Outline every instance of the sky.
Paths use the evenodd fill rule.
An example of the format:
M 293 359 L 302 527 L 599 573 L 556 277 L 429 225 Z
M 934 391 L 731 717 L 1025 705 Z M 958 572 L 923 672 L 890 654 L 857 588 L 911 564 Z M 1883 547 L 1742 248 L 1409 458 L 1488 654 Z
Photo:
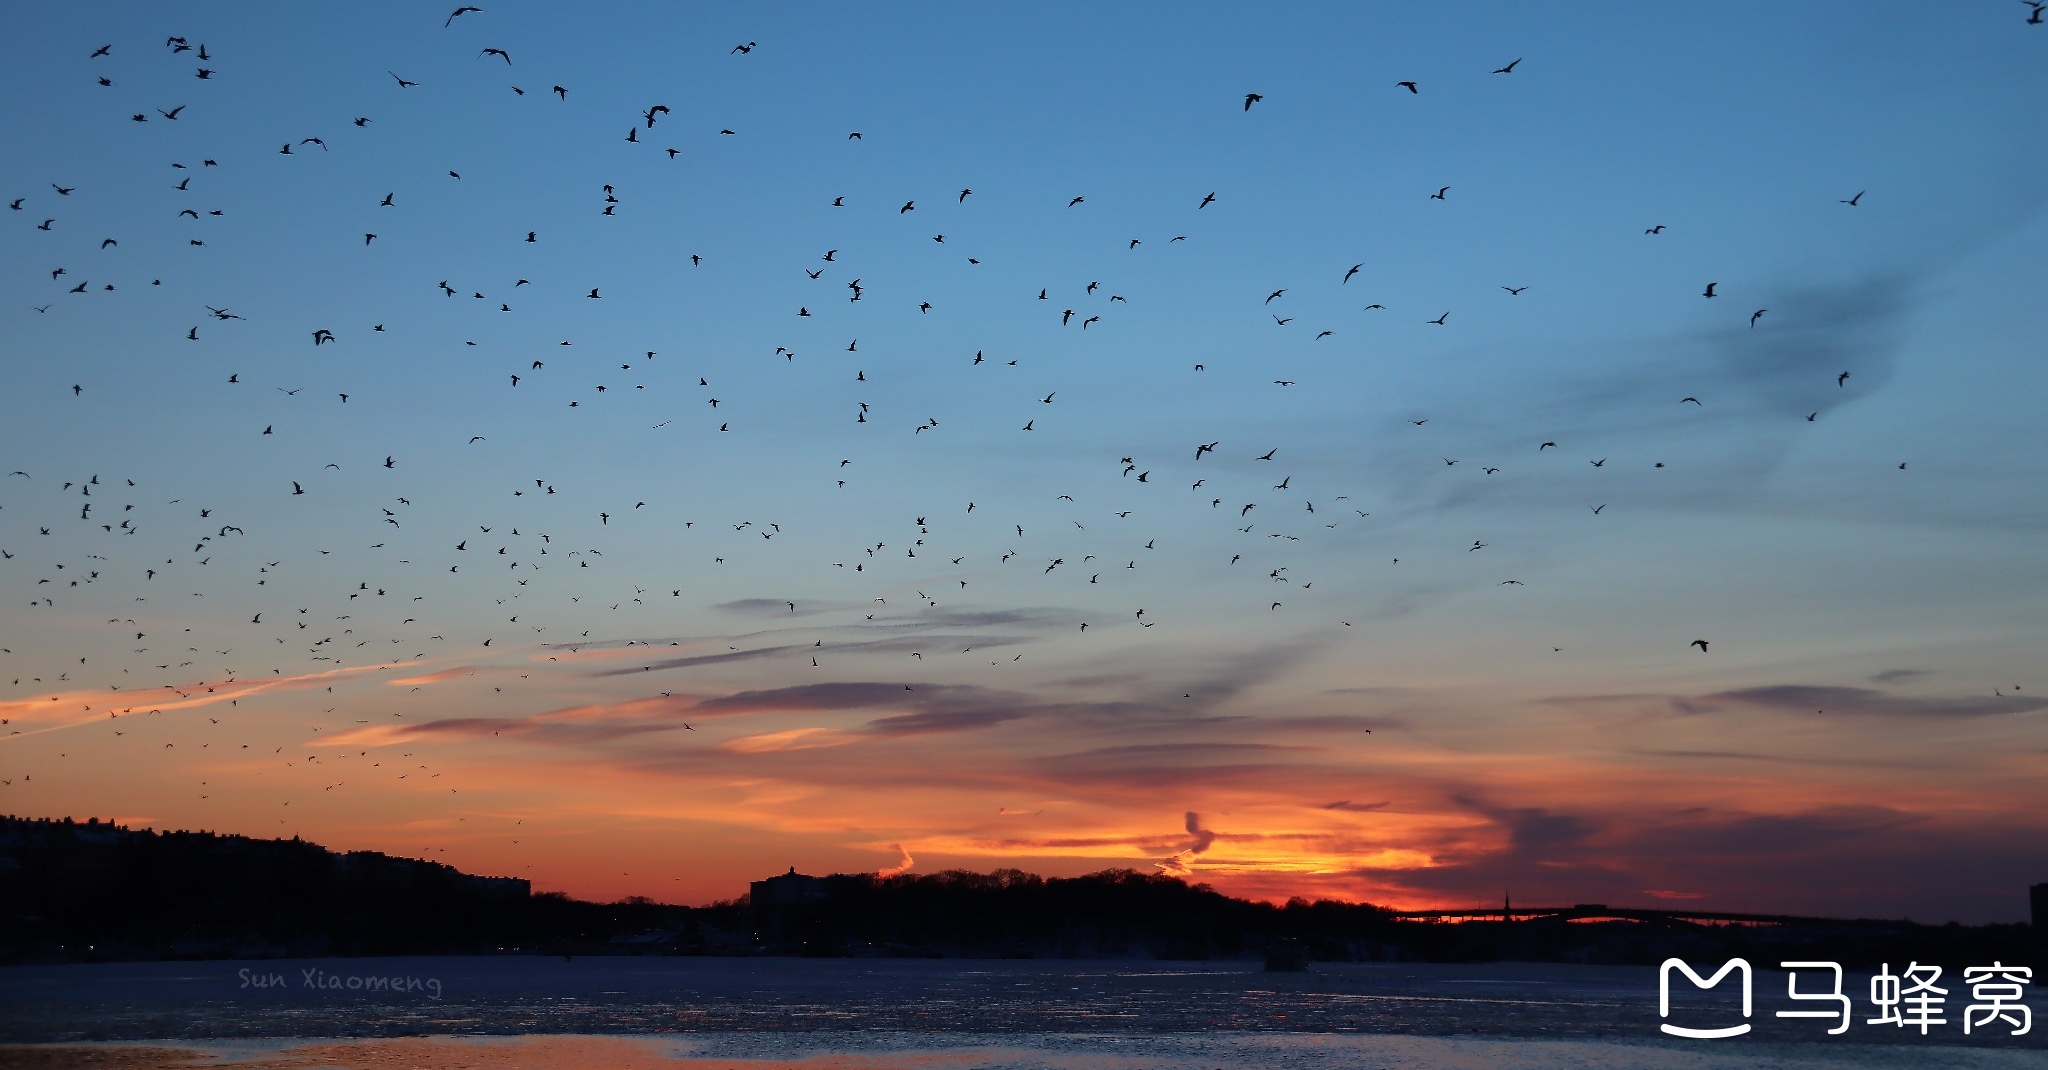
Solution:
M 450 18 L 444 5 L 68 4 L 16 11 L 0 48 L 0 378 L 0 812 L 272 836 L 423 857 L 584 897 L 712 902 L 771 872 L 1142 869 L 1257 898 L 1330 897 L 1413 909 L 1580 902 L 1976 922 L 2024 919 L 2027 884 L 2048 880 L 2047 478 L 2043 476 L 2048 33 L 2018 4 L 1507 5 L 541 5 L 494 1 Z

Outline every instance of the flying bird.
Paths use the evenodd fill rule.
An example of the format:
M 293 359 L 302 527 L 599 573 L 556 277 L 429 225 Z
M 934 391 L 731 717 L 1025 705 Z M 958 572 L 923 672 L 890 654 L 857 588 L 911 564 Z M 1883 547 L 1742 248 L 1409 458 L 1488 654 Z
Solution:
M 1867 190 L 1857 192 L 1852 198 L 1840 200 L 1839 202 L 1850 206 L 1858 206 L 1861 198 L 1867 191 Z
M 1416 82 L 1412 81 L 1401 81 L 1396 83 L 1397 86 L 1405 88 L 1412 94 L 1419 94 L 1419 90 Z
M 444 29 L 451 25 L 454 18 L 470 12 L 482 13 L 486 10 L 480 7 L 468 5 L 464 5 L 459 7 L 452 12 L 444 22 Z
M 1502 68 L 1494 70 L 1492 73 L 1499 74 L 1511 74 L 1515 67 L 1522 61 L 1519 57 Z
M 1247 113 L 1253 104 L 1263 100 L 1262 95 L 1257 93 L 1247 93 L 1244 98 L 1243 109 Z

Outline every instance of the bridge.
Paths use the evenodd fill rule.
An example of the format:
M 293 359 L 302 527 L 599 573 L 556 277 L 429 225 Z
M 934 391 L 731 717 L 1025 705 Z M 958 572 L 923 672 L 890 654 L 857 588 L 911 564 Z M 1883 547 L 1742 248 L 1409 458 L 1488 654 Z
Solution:
M 1682 909 L 1649 909 L 1609 906 L 1605 904 L 1576 904 L 1564 907 L 1515 908 L 1505 905 L 1501 908 L 1399 911 L 1391 912 L 1392 916 L 1401 920 L 1451 922 L 1484 921 L 1524 922 L 1539 921 L 1625 920 L 1656 924 L 1783 926 L 1812 927 L 1897 927 L 1914 925 L 1911 921 L 1879 919 L 1846 919 L 1774 914 L 1760 914 Z

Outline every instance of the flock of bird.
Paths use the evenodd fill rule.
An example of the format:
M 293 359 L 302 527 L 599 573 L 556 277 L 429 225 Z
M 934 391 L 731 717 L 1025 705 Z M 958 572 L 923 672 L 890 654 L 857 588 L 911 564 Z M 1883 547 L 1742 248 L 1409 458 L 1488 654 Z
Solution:
M 37 613 L 75 613 L 81 605 L 123 606 L 104 627 L 129 643 L 127 656 L 91 664 L 86 658 L 25 666 L 0 662 L 14 713 L 0 737 L 88 719 L 111 740 L 128 733 L 125 718 L 202 707 L 221 714 L 276 683 L 327 674 L 342 682 L 354 671 L 443 664 L 467 651 L 572 652 L 656 644 L 557 622 L 585 604 L 679 603 L 690 594 L 672 583 L 616 577 L 590 536 L 561 537 L 551 527 L 560 516 L 529 511 L 475 519 L 467 535 L 445 546 L 399 549 L 415 507 L 405 496 L 380 501 L 364 511 L 362 530 L 333 536 L 362 536 L 371 548 L 410 553 L 382 575 L 366 575 L 323 596 L 292 603 L 265 602 L 280 573 L 317 563 L 329 550 L 312 546 L 274 550 L 235 579 L 239 596 L 265 606 L 239 625 L 243 638 L 229 646 L 201 648 L 189 639 L 205 601 L 197 588 L 220 578 L 207 571 L 217 553 L 257 539 L 267 516 L 245 511 L 231 516 L 199 504 L 186 488 L 145 486 L 123 473 L 29 471 L 25 466 L 0 477 L 0 597 L 13 630 L 39 628 Z M 1135 571 L 1165 533 L 1097 538 L 1081 519 L 1069 521 L 1082 535 L 1029 533 L 1023 523 L 1004 523 L 1007 546 L 976 545 L 950 522 L 988 507 L 970 499 L 904 519 L 896 530 L 848 536 L 830 560 L 787 562 L 788 575 L 801 576 L 801 568 L 876 574 L 877 588 L 911 582 L 923 607 L 939 605 L 924 589 L 969 590 L 969 569 L 1030 569 L 1038 576 L 1099 588 Z M 1157 444 L 1150 460 L 1135 452 L 1097 460 L 1137 493 L 1159 493 L 1182 458 L 1199 474 L 1171 492 L 1192 495 L 1221 524 L 1246 537 L 1228 567 L 1348 523 L 1370 522 L 1371 510 L 1351 495 L 1320 488 L 1309 492 L 1287 470 L 1282 447 L 1219 441 Z M 119 251 L 119 239 L 85 237 L 96 212 L 104 213 L 85 179 L 54 181 L 7 197 L 9 242 L 19 255 L 46 254 L 49 296 L 36 302 L 36 313 L 50 314 L 60 303 L 161 284 L 161 280 L 122 277 L 119 270 L 77 266 L 87 255 Z M 418 752 L 373 753 L 373 746 L 271 747 L 261 760 L 325 776 L 324 791 L 381 777 L 435 779 Z M 573 385 L 561 382 L 567 362 L 522 358 L 479 376 L 492 390 L 552 392 L 571 409 L 594 404 L 616 390 L 612 382 Z M 1132 299 L 1094 279 L 1071 302 L 1054 298 L 1055 285 L 1016 295 L 1018 303 L 1078 332 L 1093 332 Z M 442 620 L 465 619 L 486 601 L 505 618 L 502 632 L 487 637 L 452 634 L 453 623 L 437 623 L 430 590 L 412 576 L 420 566 L 453 577 L 477 577 L 464 591 L 472 604 Z M 713 384 L 714 371 L 696 378 L 695 423 L 706 434 L 745 435 L 747 412 L 764 402 Z M 844 271 L 847 280 L 834 288 L 849 303 L 868 301 L 872 277 L 855 250 L 821 249 L 797 286 L 823 282 L 827 272 Z M 1317 597 L 1314 581 L 1273 560 L 1256 568 L 1270 591 L 1255 604 L 1266 615 L 1282 614 Z M 202 43 L 173 35 L 160 46 L 189 60 L 201 93 L 227 92 L 233 60 Z M 215 169 L 254 169 L 259 162 L 230 156 L 195 155 L 168 163 L 176 180 L 170 190 L 187 197 L 204 197 Z M 162 328 L 166 341 L 200 343 L 257 311 L 228 302 Z M 621 139 L 672 159 L 686 151 L 656 146 L 675 120 L 668 104 L 650 103 L 626 123 Z M 416 284 L 449 301 L 512 313 L 515 298 L 427 273 Z M 306 323 L 301 336 L 312 349 L 353 344 L 387 325 Z M 1203 221 L 1231 194 L 1221 189 L 1188 197 L 1183 228 L 1159 244 L 1199 242 Z M 86 78 L 113 89 L 119 79 L 123 45 L 99 47 L 80 57 Z M 785 533 L 780 521 L 740 517 L 724 521 L 732 537 L 771 546 Z M 1292 285 L 1245 296 L 1247 306 L 1289 328 Z M 1396 311 L 1377 301 L 1362 304 L 1370 316 L 1412 316 L 1417 323 L 1454 331 L 1454 308 Z M 1077 634 L 1111 625 L 1150 629 L 1161 623 L 1142 606 L 1128 605 L 1116 618 L 1075 621 Z M 505 473 L 508 499 L 546 501 L 558 488 L 550 479 Z M 322 471 L 281 472 L 274 485 L 278 499 L 321 493 Z M 130 113 L 125 121 L 187 123 L 190 114 L 207 106 L 205 98 Z M 340 140 L 298 136 L 275 150 L 280 156 L 347 152 Z M 295 400 L 303 387 L 264 385 L 246 371 L 229 374 L 220 387 L 231 391 L 273 391 Z M 451 39 L 461 31 L 487 28 L 487 9 L 458 6 L 443 22 Z M 174 531 L 183 539 L 168 553 L 139 554 L 122 543 L 148 529 L 153 539 Z M 798 320 L 826 317 L 826 300 L 814 288 L 792 296 L 789 306 Z M 1342 295 L 1359 289 L 1352 285 L 1365 263 L 1331 265 L 1326 286 Z M 488 45 L 474 53 L 497 73 L 526 69 L 510 51 Z M 391 108 L 407 107 L 419 80 L 387 70 Z M 179 226 L 200 225 L 226 210 L 200 201 L 175 211 Z M 594 510 L 598 533 L 648 504 L 641 500 Z M 906 226 L 934 214 L 916 196 L 885 209 Z M 560 84 L 511 86 L 514 95 L 568 101 L 572 90 Z M 845 419 L 858 427 L 883 422 L 868 400 L 849 399 Z M 1222 452 L 1235 446 L 1254 472 L 1271 471 L 1270 479 L 1214 467 Z M 808 672 L 830 653 L 823 640 L 784 656 Z M 1266 97 L 1250 91 L 1231 109 L 1244 123 L 1258 122 Z M 1744 305 L 1731 316 L 1752 330 L 1768 329 L 1770 309 Z M 622 202 L 616 184 L 603 184 L 593 210 L 616 216 Z M 1417 208 L 1454 201 L 1455 184 L 1416 192 Z M 940 429 L 941 420 L 904 421 L 891 431 L 916 438 Z M 223 729 L 185 745 L 247 750 Z M 960 358 L 970 368 L 1018 366 L 1019 360 L 985 356 L 983 350 Z M 629 376 L 654 365 L 657 350 L 637 353 L 616 366 Z M 966 186 L 947 193 L 952 212 L 972 211 L 976 189 Z M 95 386 L 84 379 L 65 388 L 66 403 L 90 404 Z M 1390 81 L 1384 90 L 1405 99 L 1429 90 L 1420 80 Z M 1064 211 L 1092 211 L 1085 193 L 1062 194 L 1047 204 L 1064 204 Z M 753 41 L 733 45 L 724 62 L 745 63 L 764 45 Z M 1034 413 L 1052 412 L 1061 403 L 1061 390 L 1032 395 Z M 1864 211 L 1865 189 L 1828 206 L 1831 211 Z M 1522 58 L 1492 69 L 1484 78 L 1521 79 Z M 852 457 L 821 459 L 844 488 Z M 1526 447 L 1532 456 L 1547 456 L 1560 442 L 1534 435 Z M 393 207 L 395 192 L 363 189 L 363 203 Z M 1700 299 L 1718 303 L 1721 282 L 1701 278 Z M 1013 426 L 1028 441 L 1043 416 L 1034 414 Z M 603 286 L 572 288 L 590 302 L 608 301 Z M 907 305 L 905 315 L 929 316 L 935 307 L 926 299 Z M 1670 229 L 1651 219 L 1643 235 L 1655 243 Z M 275 421 L 250 429 L 252 439 L 284 430 Z M 374 132 L 377 117 L 353 116 L 353 128 Z M 1835 390 L 1847 390 L 1854 368 L 1832 375 Z M 1483 479 L 1500 473 L 1498 465 L 1466 465 Z M 540 285 L 520 277 L 504 288 L 512 294 Z M 22 712 L 30 698 L 63 713 Z M 1709 638 L 1673 641 L 1706 654 Z M 1126 523 L 1138 507 L 1110 510 L 1116 524 Z M 1338 612 L 1321 607 L 1333 627 L 1351 627 Z M 786 345 L 772 356 L 792 365 L 799 355 Z M 202 230 L 183 239 L 194 249 L 207 245 Z M 386 453 L 379 468 L 397 469 L 404 461 Z M 361 233 L 367 248 L 379 241 L 381 228 Z M 1474 538 L 1466 552 L 1483 555 L 1489 544 Z M 8 788 L 31 782 L 29 773 L 3 780 Z M 1608 504 L 1584 503 L 1594 517 L 1605 516 Z M 489 448 L 488 436 L 474 435 L 464 445 Z M 352 393 L 337 391 L 331 403 L 347 407 Z M 1585 457 L 1583 463 L 1605 469 L 1607 457 Z M 865 617 L 889 611 L 885 595 Z M 1501 285 L 1516 300 L 1531 288 Z M 1498 586 L 1523 586 L 1517 578 L 1489 579 Z M 848 338 L 843 352 L 858 354 L 859 338 Z M 584 570 L 596 569 L 602 580 L 581 582 Z M 830 208 L 849 208 L 845 196 L 831 198 Z M 540 244 L 538 231 L 525 230 L 525 243 Z M 2034 2 L 2031 23 L 2041 23 L 2042 5 Z M 537 604 L 540 589 L 560 605 Z M 947 244 L 944 231 L 929 235 L 935 245 Z M 702 254 L 689 254 L 692 267 L 702 267 Z M 461 182 L 458 170 L 447 169 L 448 182 Z M 871 143 L 857 130 L 846 141 Z M 1671 402 L 1701 406 L 1695 396 Z

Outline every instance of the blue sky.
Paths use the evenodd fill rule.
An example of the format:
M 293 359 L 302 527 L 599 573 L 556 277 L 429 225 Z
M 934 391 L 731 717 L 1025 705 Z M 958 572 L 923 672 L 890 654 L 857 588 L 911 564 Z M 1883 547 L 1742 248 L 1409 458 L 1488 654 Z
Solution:
M 1 398 L 0 574 L 10 811 L 101 815 L 412 851 L 587 894 L 717 898 L 765 869 L 1019 864 L 1054 872 L 1156 864 L 1250 895 L 1327 894 L 1413 904 L 1528 896 L 1990 919 L 2019 916 L 2041 843 L 2041 456 L 2042 32 L 2018 5 L 1285 7 L 551 8 L 498 2 L 455 19 L 424 7 L 76 6 L 22 13 L 7 49 L 0 260 L 7 385 Z M 459 789 L 442 799 L 390 771 L 417 758 Z M 655 842 L 664 867 L 613 865 Z

